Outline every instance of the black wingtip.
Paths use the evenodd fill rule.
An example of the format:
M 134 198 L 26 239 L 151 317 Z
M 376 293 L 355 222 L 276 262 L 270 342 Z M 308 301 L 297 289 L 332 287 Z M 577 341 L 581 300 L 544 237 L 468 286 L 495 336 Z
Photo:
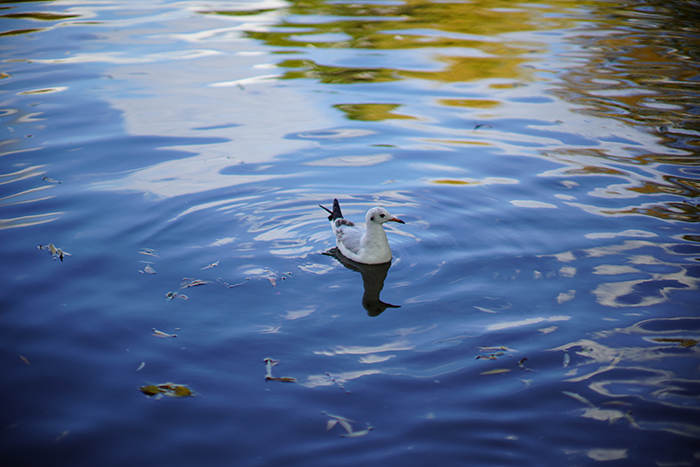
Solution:
M 339 218 L 343 218 L 343 216 L 337 199 L 334 199 L 333 205 L 333 209 L 332 211 L 329 209 L 321 205 L 318 205 L 330 214 L 328 217 L 329 221 L 333 221 Z

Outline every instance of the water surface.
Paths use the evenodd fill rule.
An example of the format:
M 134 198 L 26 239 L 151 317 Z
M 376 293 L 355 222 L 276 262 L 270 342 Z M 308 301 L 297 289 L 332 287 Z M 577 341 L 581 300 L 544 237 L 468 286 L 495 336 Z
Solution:
M 2 6 L 0 217 L 4 281 L 0 290 L 4 405 L 0 449 L 13 465 L 119 465 L 125 462 L 232 465 L 534 465 L 692 465 L 699 461 L 699 240 L 698 4 L 694 2 L 549 2 L 310 1 L 174 2 L 16 2 Z M 334 245 L 326 214 L 317 204 L 329 205 L 338 197 L 346 217 L 360 222 L 369 206 L 382 205 L 407 223 L 387 228 L 395 258 L 389 268 L 357 268 L 322 254 Z M 195 397 L 146 396 L 139 388 L 166 383 L 187 386 Z

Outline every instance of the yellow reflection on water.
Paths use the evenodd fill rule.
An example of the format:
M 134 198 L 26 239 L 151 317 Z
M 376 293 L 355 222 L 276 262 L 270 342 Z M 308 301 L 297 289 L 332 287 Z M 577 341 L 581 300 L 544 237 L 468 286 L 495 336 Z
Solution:
M 526 7 L 515 7 L 509 0 L 493 0 L 442 2 L 419 0 L 392 3 L 330 2 L 322 0 L 302 1 L 291 1 L 282 20 L 270 28 L 249 28 L 244 35 L 287 50 L 294 49 L 301 54 L 305 48 L 320 48 L 386 50 L 425 49 L 434 50 L 433 59 L 445 66 L 440 70 L 418 70 L 393 62 L 387 68 L 329 66 L 309 59 L 286 59 L 277 64 L 281 67 L 294 69 L 285 72 L 284 79 L 312 78 L 324 83 L 340 83 L 383 82 L 406 78 L 425 79 L 449 83 L 494 78 L 531 79 L 530 71 L 521 65 L 528 60 L 524 55 L 542 53 L 546 46 L 540 42 L 511 41 L 499 36 L 515 32 L 540 31 L 571 26 L 574 21 L 563 13 L 576 7 L 577 2 L 569 1 L 532 2 Z M 217 10 L 200 10 L 199 14 L 226 16 L 254 15 L 257 11 Z M 465 56 L 453 56 L 452 52 L 457 52 Z
M 414 117 L 393 112 L 402 105 L 396 104 L 368 104 L 343 104 L 335 105 L 334 107 L 346 113 L 348 119 L 352 120 L 367 121 L 380 121 L 390 119 L 416 119 Z

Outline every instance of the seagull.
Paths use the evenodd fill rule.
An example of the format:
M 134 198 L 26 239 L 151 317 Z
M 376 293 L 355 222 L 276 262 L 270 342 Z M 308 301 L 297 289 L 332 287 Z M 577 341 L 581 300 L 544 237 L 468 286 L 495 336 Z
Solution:
M 332 229 L 335 235 L 337 247 L 346 258 L 361 264 L 383 264 L 391 261 L 392 255 L 385 231 L 382 224 L 390 221 L 405 224 L 403 220 L 393 216 L 384 207 L 373 207 L 365 215 L 366 229 L 357 226 L 348 220 L 344 219 L 337 199 L 334 199 L 332 211 L 322 205 L 318 205 L 330 214 L 328 218 L 331 222 Z

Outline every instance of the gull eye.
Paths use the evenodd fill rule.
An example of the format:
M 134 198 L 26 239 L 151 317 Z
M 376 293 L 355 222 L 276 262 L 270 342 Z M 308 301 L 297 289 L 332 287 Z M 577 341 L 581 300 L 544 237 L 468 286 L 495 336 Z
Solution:
M 370 221 L 374 221 L 374 217 L 372 217 L 374 216 L 370 217 Z
M 380 214 L 380 217 L 383 218 L 385 217 L 385 214 Z

